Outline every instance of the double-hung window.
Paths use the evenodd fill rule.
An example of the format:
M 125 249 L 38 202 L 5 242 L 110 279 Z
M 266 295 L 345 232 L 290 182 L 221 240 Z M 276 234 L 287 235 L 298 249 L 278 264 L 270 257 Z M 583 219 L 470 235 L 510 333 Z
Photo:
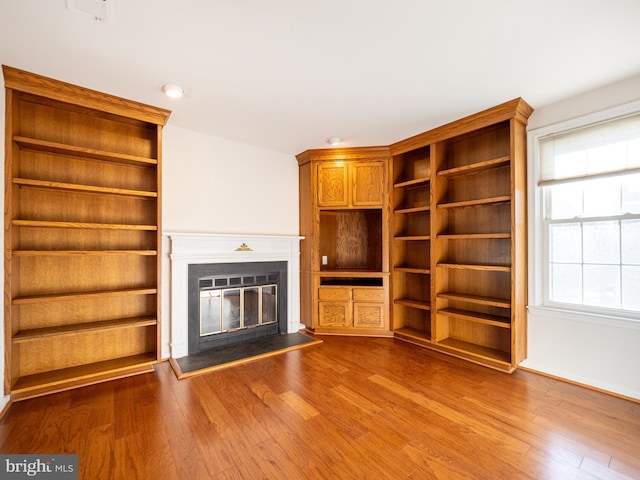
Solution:
M 537 221 L 540 261 L 536 264 L 540 275 L 538 284 L 542 290 L 537 303 L 546 306 L 577 311 L 586 311 L 600 314 L 640 318 L 640 112 L 563 130 L 535 136 L 538 167 L 537 186 L 538 210 Z

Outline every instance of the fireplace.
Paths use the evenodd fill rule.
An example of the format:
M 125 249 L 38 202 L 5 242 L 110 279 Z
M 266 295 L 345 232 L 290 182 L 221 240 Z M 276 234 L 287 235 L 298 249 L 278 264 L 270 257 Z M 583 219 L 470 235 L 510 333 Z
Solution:
M 229 345 L 287 332 L 287 262 L 244 262 L 235 263 L 193 264 L 188 267 L 189 282 L 188 317 L 188 354 L 192 354 L 217 347 Z
M 208 316 L 204 327 L 207 339 L 203 342 L 207 349 L 219 342 L 242 341 L 262 335 L 270 335 L 277 326 L 277 334 L 294 333 L 305 327 L 300 321 L 300 260 L 299 243 L 304 237 L 277 235 L 213 234 L 187 233 L 167 233 L 165 237 L 169 253 L 164 271 L 169 272 L 170 298 L 163 297 L 163 311 L 171 313 L 169 331 L 162 337 L 171 341 L 163 345 L 163 356 L 179 359 L 192 353 L 190 318 L 194 310 L 200 312 L 200 302 L 208 296 L 212 298 L 208 305 L 214 313 Z M 215 328 L 217 307 L 215 298 L 217 294 L 228 295 L 228 313 L 221 312 L 223 320 L 230 314 L 234 319 Z M 260 311 L 267 309 L 256 322 L 256 309 L 259 305 Z M 278 322 L 272 321 L 269 316 L 275 310 Z M 233 310 L 241 307 L 245 309 L 233 317 Z M 275 296 L 277 300 L 275 308 L 269 305 Z M 254 301 L 258 296 L 262 296 L 262 305 Z M 275 273 L 279 276 L 276 282 L 270 277 Z M 199 319 L 197 329 L 199 338 L 201 328 Z M 195 309 L 190 304 L 198 305 Z

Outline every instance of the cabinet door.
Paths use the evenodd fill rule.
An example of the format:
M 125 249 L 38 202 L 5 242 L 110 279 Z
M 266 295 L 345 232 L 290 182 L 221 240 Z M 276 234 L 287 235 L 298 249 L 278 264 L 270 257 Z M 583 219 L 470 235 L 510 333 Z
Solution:
M 384 187 L 384 172 L 383 163 L 379 161 L 373 161 L 371 162 L 356 162 L 351 165 L 351 204 L 355 207 L 382 207 L 383 203 Z
M 321 301 L 319 304 L 319 313 L 318 322 L 320 327 L 335 326 L 343 326 L 347 327 L 352 325 L 351 312 L 351 304 L 348 302 L 325 302 Z
M 348 171 L 347 164 L 340 162 L 336 163 L 319 164 L 317 172 L 318 176 L 318 205 L 321 207 L 348 207 Z
M 384 289 L 380 288 L 369 288 L 353 288 L 353 321 L 354 327 L 367 328 L 383 328 L 385 319 L 384 314 Z
M 319 326 L 352 326 L 351 307 L 351 289 L 348 287 L 335 287 L 323 286 L 319 288 L 319 299 L 318 322 Z
M 372 303 L 353 303 L 353 313 L 354 317 L 353 321 L 354 327 L 367 328 L 382 328 L 384 325 L 384 304 Z

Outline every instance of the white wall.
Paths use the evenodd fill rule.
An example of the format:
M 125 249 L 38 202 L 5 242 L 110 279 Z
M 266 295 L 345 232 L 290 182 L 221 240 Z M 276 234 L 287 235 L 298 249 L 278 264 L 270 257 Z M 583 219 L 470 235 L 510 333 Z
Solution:
M 233 233 L 279 235 L 299 235 L 298 203 L 298 165 L 295 157 L 232 141 L 171 126 L 169 121 L 163 132 L 163 220 L 163 232 L 218 233 Z M 163 358 L 170 357 L 170 265 L 168 255 L 169 243 L 166 235 L 163 239 L 162 319 L 162 338 L 161 353 Z
M 640 400 L 640 323 L 622 319 L 615 319 L 564 313 L 557 311 L 541 309 L 534 306 L 530 310 L 528 321 L 528 358 L 521 366 Z M 537 109 L 530 118 L 528 130 L 532 130 L 610 108 L 640 99 L 640 75 Z M 539 292 L 530 291 L 529 301 L 534 304 Z M 529 270 L 533 272 L 535 256 L 530 255 Z M 529 222 L 531 230 L 533 223 L 532 217 Z M 536 160 L 530 156 L 529 163 Z M 530 279 L 531 287 L 536 284 Z
M 295 157 L 172 126 L 169 121 L 163 132 L 163 232 L 241 233 L 297 235 L 299 231 L 298 222 L 298 165 Z

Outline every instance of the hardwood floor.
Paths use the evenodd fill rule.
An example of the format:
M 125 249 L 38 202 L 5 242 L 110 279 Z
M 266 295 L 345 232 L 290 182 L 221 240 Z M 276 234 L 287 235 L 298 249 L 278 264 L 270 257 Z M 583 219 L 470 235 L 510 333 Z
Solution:
M 0 453 L 78 453 L 81 479 L 395 479 L 640 479 L 640 404 L 624 400 L 523 371 L 508 375 L 391 339 L 324 337 L 322 344 L 178 381 L 166 362 L 155 367 L 157 372 L 15 403 L 0 423 Z

